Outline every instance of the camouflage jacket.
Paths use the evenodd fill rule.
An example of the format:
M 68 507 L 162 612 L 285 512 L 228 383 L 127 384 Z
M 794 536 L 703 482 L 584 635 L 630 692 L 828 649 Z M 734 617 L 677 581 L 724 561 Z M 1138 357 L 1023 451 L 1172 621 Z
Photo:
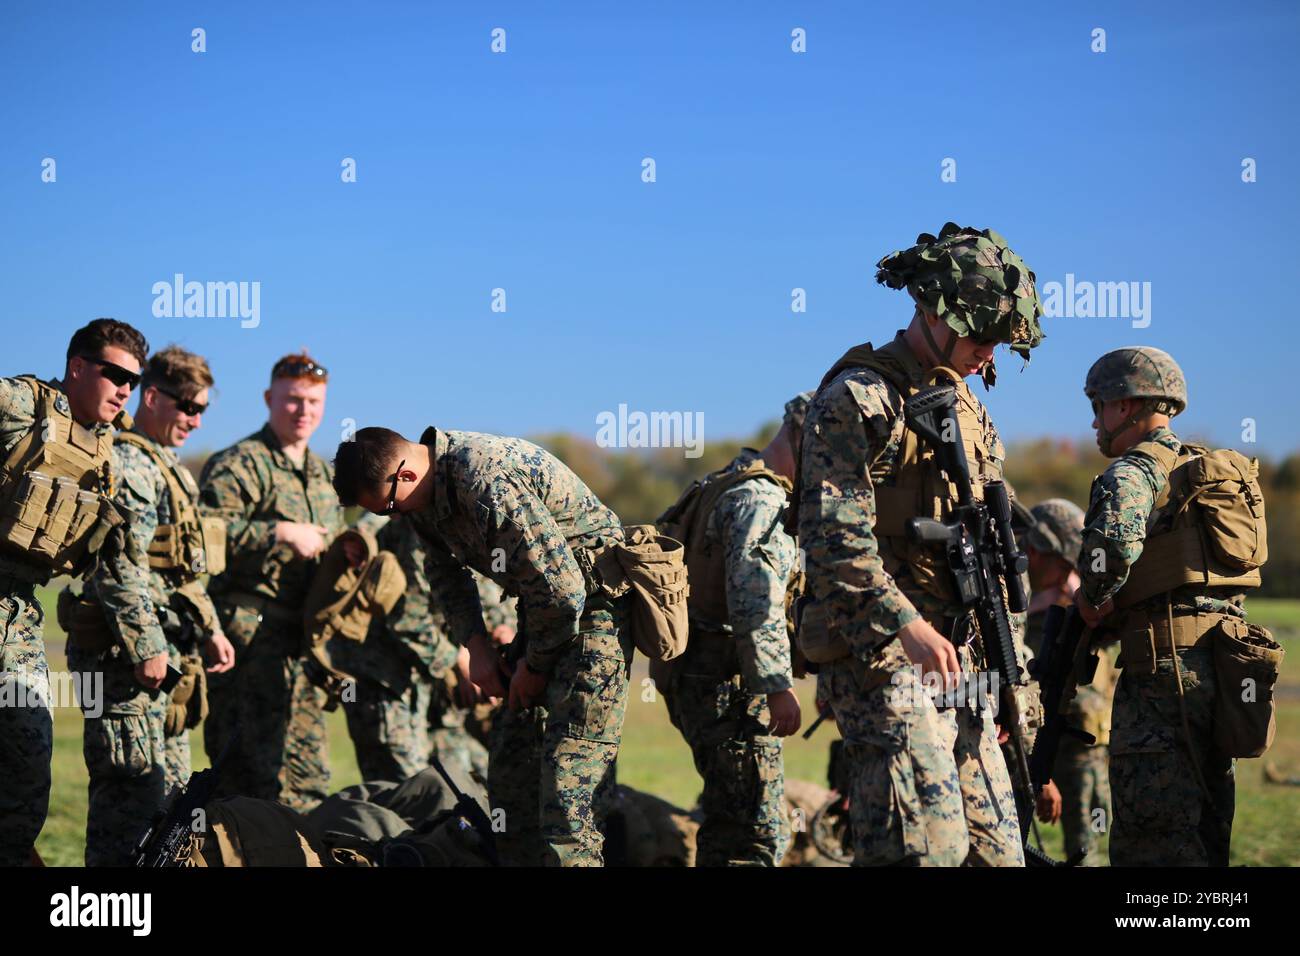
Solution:
M 114 500 L 131 517 L 131 531 L 142 554 L 146 551 L 159 525 L 173 524 L 175 515 L 170 492 L 161 470 L 146 452 L 135 446 L 120 441 L 114 444 L 112 468 L 115 481 Z M 148 572 L 151 597 L 171 643 L 173 653 L 181 650 L 177 642 L 182 636 L 182 623 L 172 606 L 172 594 L 182 582 L 172 573 L 150 568 Z M 182 482 L 196 500 L 199 488 L 187 469 L 179 468 L 177 472 Z M 113 582 L 102 568 L 91 579 L 97 591 L 110 590 Z M 158 451 L 170 464 L 178 462 L 174 449 L 159 446 Z M 193 652 L 192 640 L 202 636 L 192 631 L 184 635 L 185 652 Z M 211 603 L 207 595 L 196 593 L 196 599 Z M 215 619 L 215 610 L 210 608 L 210 619 Z
M 217 598 L 233 592 L 251 593 L 271 599 L 291 610 L 302 606 L 318 561 L 296 558 L 288 544 L 275 544 L 275 529 L 278 522 L 307 522 L 327 527 L 326 540 L 331 540 L 344 526 L 343 513 L 332 485 L 331 467 L 319 456 L 308 449 L 300 466 L 285 454 L 269 424 L 256 433 L 213 455 L 205 464 L 200 480 L 200 502 L 203 513 L 221 516 L 227 523 L 227 570 L 211 580 L 209 590 Z
M 395 694 L 401 694 L 416 680 L 442 677 L 455 663 L 459 649 L 447 635 L 447 615 L 433 598 L 426 569 L 427 546 L 410 521 L 399 515 L 391 519 L 367 514 L 357 524 L 374 532 L 380 548 L 395 554 L 406 578 L 407 588 L 390 612 L 375 619 L 363 645 L 342 638 L 332 642 L 330 650 L 333 663 L 349 674 L 373 680 Z M 475 574 L 485 615 L 489 618 L 489 629 L 500 623 L 512 623 L 513 617 L 498 586 Z
M 115 635 L 132 663 L 138 663 L 166 651 L 167 645 L 152 598 L 150 576 L 144 551 L 131 548 L 115 555 L 92 570 L 87 576 L 101 582 L 97 590 Z M 16 379 L 0 379 L 0 457 L 5 455 L 36 425 L 33 391 L 27 384 Z M 3 561 L 16 560 L 5 555 L 0 561 L 0 574 L 4 574 Z M 98 425 L 96 431 L 110 430 L 110 425 Z M 56 380 L 50 383 L 62 391 L 62 385 Z
M 795 541 L 783 528 L 787 499 L 786 491 L 770 480 L 758 478 L 739 483 L 722 494 L 708 517 L 704 535 L 711 547 L 720 543 L 724 559 L 727 615 L 740 663 L 741 676 L 746 690 L 756 694 L 774 693 L 794 686 L 786 619 L 786 591 L 798 555 Z M 758 457 L 758 452 L 746 448 L 723 472 L 746 467 Z
M 873 529 L 876 515 L 875 492 L 869 469 L 874 462 L 887 467 L 877 471 L 891 471 L 900 454 L 906 427 L 902 413 L 904 395 L 876 371 L 868 368 L 846 369 L 820 389 L 809 408 L 803 435 L 798 537 L 806 557 L 806 592 L 826 607 L 828 628 L 843 637 L 854 656 L 869 661 L 901 628 L 923 615 L 931 622 L 960 613 L 914 586 L 910 580 L 897 580 L 886 570 Z M 971 395 L 979 410 L 983 431 L 979 441 L 999 467 L 1005 456 L 1000 438 L 981 403 Z
M 1148 524 L 1157 500 L 1167 483 L 1167 476 L 1149 455 L 1131 450 L 1113 461 L 1104 473 L 1094 480 L 1085 519 L 1082 549 L 1077 563 L 1084 597 L 1096 608 L 1115 597 L 1128 579 L 1130 570 L 1141 554 L 1148 534 Z M 1212 590 L 1184 587 L 1173 592 L 1173 608 L 1220 612 L 1242 617 L 1241 596 L 1222 593 L 1222 589 Z M 1141 439 L 1157 442 L 1175 452 L 1181 451 L 1182 443 L 1170 429 L 1162 425 Z M 1164 607 L 1164 597 L 1157 596 L 1142 603 Z
M 428 428 L 420 440 L 430 448 L 434 485 L 430 504 L 410 516 L 428 543 L 429 582 L 435 599 L 446 612 L 451 639 L 460 645 L 484 629 L 482 606 L 469 567 L 498 583 L 507 594 L 517 597 L 520 619 L 525 621 L 526 661 L 536 671 L 549 671 L 555 660 L 576 641 L 587 595 L 586 577 L 574 551 L 623 540 L 622 526 L 619 520 L 566 465 L 533 443 L 521 439 Z

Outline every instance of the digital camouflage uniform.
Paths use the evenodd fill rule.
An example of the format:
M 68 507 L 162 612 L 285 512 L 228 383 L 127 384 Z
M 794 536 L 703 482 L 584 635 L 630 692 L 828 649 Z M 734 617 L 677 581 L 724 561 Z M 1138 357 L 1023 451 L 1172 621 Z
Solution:
M 1110 829 L 1111 807 L 1108 772 L 1110 711 L 1118 674 L 1113 665 L 1118 649 L 1100 652 L 1093 682 L 1078 686 L 1075 696 L 1067 703 L 1062 713 L 1068 724 L 1092 734 L 1098 743 L 1091 746 L 1068 734 L 1061 738 L 1052 778 L 1062 798 L 1061 826 L 1063 830 L 1066 858 L 1083 852 L 1083 865 L 1094 866 L 1103 863 L 1098 850 L 1100 834 Z M 1041 554 L 1058 556 L 1074 567 L 1081 546 L 1084 515 L 1082 509 L 1067 499 L 1050 499 L 1034 506 L 1031 514 L 1032 526 L 1027 533 L 1027 543 Z M 1046 607 L 1028 615 L 1027 644 L 1033 656 L 1040 652 Z
M 825 641 L 842 656 L 819 665 L 818 701 L 831 707 L 844 740 L 856 865 L 1024 865 L 1015 800 L 987 696 L 982 705 L 940 709 L 918 686 L 921 682 L 895 635 L 919 616 L 956 641 L 962 670 L 968 674 L 984 666 L 977 642 L 964 643 L 961 608 L 933 594 L 946 569 L 924 550 L 904 545 L 899 531 L 883 538 L 879 532 L 877 504 L 885 490 L 905 493 L 914 508 L 919 497 L 901 483 L 906 433 L 898 374 L 915 390 L 926 382 L 924 370 L 901 331 L 882 352 L 890 356 L 891 373 L 864 366 L 852 350 L 825 376 L 804 427 L 798 507 L 799 542 L 806 555 L 805 598 L 799 621 L 801 646 L 807 654 L 816 638 Z M 1041 312 L 1031 273 L 992 230 L 979 233 L 948 223 L 937 237 L 922 233 L 916 246 L 881 260 L 877 281 L 903 289 L 960 335 L 996 336 L 1024 355 L 1042 339 L 1036 319 Z M 973 484 L 1001 478 L 1004 449 L 986 410 L 963 381 L 957 388 L 957 413 Z M 939 507 L 944 499 L 922 494 L 922 507 Z M 943 354 L 923 323 L 932 351 Z M 995 373 L 986 366 L 983 380 L 990 385 Z M 919 475 L 934 475 L 921 460 Z
M 221 755 L 238 724 L 241 736 L 223 768 L 219 793 L 275 800 L 303 812 L 327 796 L 329 777 L 324 692 L 309 679 L 303 659 L 303 603 L 319 560 L 297 559 L 288 545 L 274 543 L 277 522 L 302 522 L 325 526 L 327 542 L 342 530 L 344 523 L 328 464 L 309 449 L 299 465 L 286 455 L 268 424 L 259 431 L 209 458 L 200 477 L 203 510 L 227 520 L 227 568 L 208 585 L 222 626 L 236 653 L 236 666 L 228 672 L 209 675 L 210 712 L 205 724 L 205 746 L 214 761 Z
M 691 631 L 685 653 L 671 663 L 669 683 L 662 689 L 670 717 L 690 746 L 704 788 L 699 802 L 704 816 L 697 838 L 697 866 L 753 865 L 776 866 L 790 841 L 784 814 L 782 740 L 768 732 L 771 716 L 765 695 L 792 688 L 793 680 L 786 617 L 786 590 L 798 556 L 795 541 L 783 528 L 789 489 L 767 477 L 753 477 L 724 490 L 707 516 L 704 535 L 707 549 L 720 552 L 725 571 L 725 620 L 706 620 L 695 611 L 697 594 L 692 593 Z M 745 448 L 717 477 L 762 464 L 757 451 Z
M 446 635 L 445 616 L 433 605 L 425 567 L 426 547 L 409 520 L 367 515 L 359 523 L 375 532 L 379 547 L 396 555 L 407 581 L 407 588 L 389 614 L 376 618 L 363 645 L 340 639 L 331 643 L 331 659 L 337 667 L 357 678 L 354 700 L 343 699 L 350 734 L 355 748 L 362 779 L 404 781 L 429 766 L 430 753 L 435 749 L 444 764 L 457 764 L 467 773 L 475 769 L 486 779 L 487 750 L 465 731 L 463 709 L 457 706 L 448 687 L 459 649 Z
M 1258 585 L 1259 575 L 1224 574 L 1207 561 L 1207 529 L 1200 523 L 1201 503 L 1183 511 L 1166 494 L 1184 445 L 1169 427 L 1157 426 L 1120 456 L 1093 483 L 1079 560 L 1083 597 L 1096 608 L 1113 599 L 1118 609 L 1102 620 L 1100 630 L 1120 637 L 1122 671 L 1114 698 L 1109 767 L 1114 813 L 1109 845 L 1111 865 L 1227 865 L 1235 798 L 1235 762 L 1214 743 L 1217 681 L 1212 638 L 1244 626 L 1244 589 Z M 1150 347 L 1126 347 L 1105 354 L 1089 370 L 1084 389 L 1100 422 L 1100 403 L 1141 398 L 1139 409 L 1115 427 L 1098 429 L 1099 445 L 1108 456 L 1115 437 L 1153 411 L 1176 417 L 1187 405 L 1186 379 L 1171 355 Z M 1170 556 L 1158 548 L 1180 539 L 1167 533 L 1180 524 L 1173 512 L 1190 516 L 1198 545 L 1194 559 L 1184 550 Z M 1162 591 L 1165 581 L 1208 580 L 1213 575 L 1216 585 L 1182 583 Z M 1158 565 L 1137 562 L 1147 548 L 1160 558 Z M 1170 650 L 1172 632 L 1182 632 L 1176 650 Z
M 1234 763 L 1213 746 L 1213 722 L 1216 686 L 1212 648 L 1177 650 L 1192 748 L 1209 791 L 1210 801 L 1201 792 L 1183 728 L 1173 662 L 1167 655 L 1158 661 L 1154 675 L 1149 666 L 1124 666 L 1115 691 L 1111 724 L 1109 773 L 1114 808 L 1109 847 L 1112 866 L 1199 865 L 1226 866 L 1235 799 Z M 1147 534 L 1147 519 L 1168 479 L 1149 457 L 1133 451 L 1117 458 L 1094 483 L 1087 512 L 1080 566 L 1083 595 L 1096 607 L 1118 594 L 1142 551 Z M 1225 614 L 1245 619 L 1242 595 L 1188 587 L 1172 592 L 1172 613 Z M 1104 620 L 1104 627 L 1123 628 L 1125 618 L 1144 611 L 1163 616 L 1166 604 L 1163 596 Z M 1145 437 L 1177 452 L 1182 443 L 1169 428 L 1160 427 Z M 1097 570 L 1093 555 L 1104 555 L 1104 570 Z
M 102 674 L 105 698 L 102 717 L 86 716 L 83 727 L 84 754 L 90 778 L 86 846 L 87 866 L 128 864 L 136 841 L 171 789 L 188 783 L 191 772 L 188 728 L 168 737 L 163 727 L 171 694 L 143 688 L 134 680 L 134 664 L 121 643 L 104 653 L 88 653 L 69 640 L 68 663 L 73 671 Z M 159 525 L 174 524 L 175 516 L 169 490 L 159 466 L 144 451 L 119 439 L 113 448 L 114 500 L 131 516 L 131 531 L 141 552 L 146 552 Z M 200 639 L 194 615 L 180 616 L 172 595 L 181 582 L 175 573 L 149 569 L 149 595 L 168 641 L 169 664 L 179 668 L 182 656 L 196 657 Z M 99 595 L 109 621 L 117 619 L 122 595 L 107 570 L 101 569 L 91 577 L 91 587 Z M 199 490 L 187 470 L 177 471 L 195 499 Z M 175 450 L 154 445 L 169 463 L 176 462 Z M 206 595 L 196 592 L 198 599 L 208 601 Z
M 35 585 L 49 582 L 50 572 L 7 550 L 0 554 L 0 625 L 3 629 L 3 642 L 0 646 L 0 867 L 27 864 L 48 810 L 53 724 L 49 693 L 49 676 L 42 631 L 44 612 L 35 595 Z M 109 584 L 100 590 L 101 597 L 114 608 L 113 626 L 122 653 L 134 664 L 163 652 L 167 647 L 150 595 L 150 582 L 143 555 L 128 546 L 106 559 L 113 572 Z M 34 392 L 24 381 L 0 378 L 0 451 L 7 455 L 37 424 Z M 155 751 L 151 740 L 151 755 L 131 755 L 130 759 L 141 768 Z M 62 414 L 70 414 L 65 395 L 58 395 Z M 110 425 L 97 425 L 92 430 L 99 436 L 111 430 Z M 56 381 L 50 384 L 62 392 L 62 385 Z
M 616 609 L 584 571 L 579 552 L 622 541 L 622 525 L 574 473 L 542 448 L 520 439 L 429 428 L 420 440 L 430 448 L 434 492 L 428 506 L 410 515 L 428 544 L 429 583 L 436 600 L 446 611 L 450 636 L 459 646 L 484 629 L 482 606 L 469 567 L 490 578 L 518 600 L 520 640 L 527 642 L 524 658 L 533 670 L 549 675 L 541 704 L 516 713 L 504 708 L 494 723 L 488 787 L 494 809 L 505 811 L 504 831 L 496 835 L 505 862 L 526 865 L 601 865 L 601 831 L 626 705 L 631 647 L 618 633 Z

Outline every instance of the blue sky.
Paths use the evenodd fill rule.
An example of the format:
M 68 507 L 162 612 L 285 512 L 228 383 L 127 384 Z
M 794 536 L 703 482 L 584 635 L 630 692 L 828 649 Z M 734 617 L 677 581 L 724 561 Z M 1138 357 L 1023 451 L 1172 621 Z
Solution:
M 427 423 L 521 435 L 562 429 L 595 438 L 597 414 L 625 403 L 632 409 L 704 412 L 705 438 L 748 434 L 855 342 L 887 340 L 911 315 L 905 296 L 874 284 L 874 262 L 948 220 L 1003 232 L 1041 281 L 1151 282 L 1150 326 L 1135 329 L 1128 318 L 1054 318 L 1028 369 L 1007 354 L 989 404 L 1005 439 L 1088 432 L 1082 375 L 1101 352 L 1127 343 L 1162 346 L 1185 366 L 1192 396 L 1183 428 L 1241 448 L 1241 419 L 1257 421 L 1257 449 L 1276 456 L 1300 447 L 1300 417 L 1293 413 L 1297 184 L 1298 7 L 1294 3 L 995 4 L 933 2 L 924 8 L 871 3 L 578 4 L 241 4 L 7 4 L 0 8 L 0 317 L 5 333 L 0 374 L 57 374 L 72 329 L 101 314 L 137 323 L 155 346 L 175 341 L 210 357 L 221 390 L 193 446 L 220 448 L 262 423 L 261 391 L 276 356 L 306 346 L 331 369 L 333 383 L 317 448 L 331 451 L 347 418 L 416 433 Z M 152 287 L 178 272 L 193 280 L 261 282 L 260 326 L 241 329 L 238 318 L 155 318 Z M 357 182 L 339 181 L 343 158 L 356 159 Z M 207 52 L 191 52 L 193 27 L 206 29 Z M 791 52 L 793 28 L 806 29 L 807 53 Z M 791 313 L 793 288 L 806 289 L 807 312 Z M 505 289 L 507 312 L 490 311 L 492 288 Z M 506 30 L 506 53 L 489 50 L 494 27 Z M 655 159 L 657 182 L 642 183 L 642 158 Z M 1257 182 L 1242 183 L 1243 158 L 1257 161 Z M 956 182 L 941 182 L 943 159 L 956 159 Z M 1106 30 L 1106 53 L 1089 50 L 1096 27 Z M 56 160 L 56 182 L 40 181 L 44 158 Z

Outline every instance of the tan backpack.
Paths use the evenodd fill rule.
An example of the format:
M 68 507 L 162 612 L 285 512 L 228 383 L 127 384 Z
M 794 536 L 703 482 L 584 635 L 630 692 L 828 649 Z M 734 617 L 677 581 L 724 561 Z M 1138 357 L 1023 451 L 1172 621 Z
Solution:
M 330 695 L 330 710 L 336 705 L 345 685 L 352 677 L 332 665 L 326 644 L 337 636 L 360 643 L 364 641 L 375 615 L 388 613 L 405 591 L 407 582 L 397 557 L 390 552 L 380 550 L 373 534 L 363 529 L 348 529 L 336 537 L 325 554 L 317 570 L 304 603 L 305 650 L 313 665 L 307 669 L 313 681 Z M 344 544 L 349 540 L 357 540 L 362 544 L 365 556 L 360 566 L 355 568 L 348 562 Z
M 625 528 L 625 540 L 601 551 L 595 558 L 595 568 L 606 592 L 612 597 L 627 596 L 627 625 L 637 649 L 653 660 L 669 660 L 680 655 L 686 648 L 689 629 L 687 607 L 689 587 L 683 547 L 680 542 L 659 533 L 653 525 L 634 525 Z

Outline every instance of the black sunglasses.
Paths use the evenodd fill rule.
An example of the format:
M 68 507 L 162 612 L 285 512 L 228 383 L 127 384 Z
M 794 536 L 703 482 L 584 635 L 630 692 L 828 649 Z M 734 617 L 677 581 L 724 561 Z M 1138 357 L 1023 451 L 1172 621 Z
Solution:
M 396 510 L 396 499 L 397 489 L 400 473 L 405 464 L 405 460 L 401 460 L 391 480 L 392 482 L 391 488 L 384 514 L 393 514 Z
M 180 396 L 159 386 L 154 386 L 160 393 L 172 399 L 179 411 L 184 414 L 190 416 L 198 416 L 206 412 L 209 407 L 208 403 L 201 404 L 191 400 L 182 399 Z
M 135 388 L 141 380 L 141 374 L 100 358 L 82 355 L 81 358 L 100 367 L 102 376 L 119 387 L 124 385 L 131 389 Z
M 283 377 L 293 377 L 310 376 L 322 379 L 326 377 L 328 373 L 327 368 L 308 359 L 290 359 L 279 362 L 273 369 L 272 379 Z

